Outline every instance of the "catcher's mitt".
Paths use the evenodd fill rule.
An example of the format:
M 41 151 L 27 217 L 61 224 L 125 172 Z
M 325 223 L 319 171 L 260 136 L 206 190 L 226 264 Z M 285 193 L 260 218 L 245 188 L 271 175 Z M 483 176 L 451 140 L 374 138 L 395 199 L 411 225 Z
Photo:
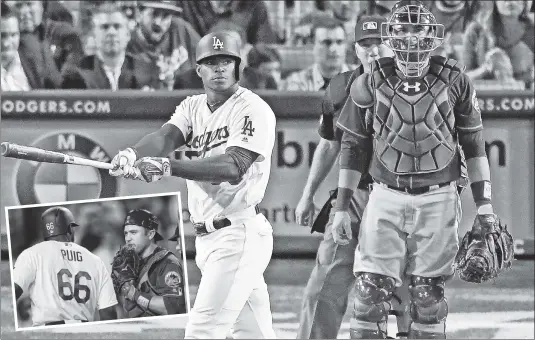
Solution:
M 133 247 L 129 246 L 124 246 L 119 249 L 114 257 L 112 264 L 112 272 L 111 274 L 112 280 L 116 294 L 119 294 L 124 283 L 135 281 L 137 280 L 141 269 L 141 260 L 139 256 Z
M 507 225 L 502 225 L 498 217 L 494 214 L 476 215 L 472 230 L 467 232 L 461 242 L 460 248 L 454 261 L 454 267 L 460 278 L 465 281 L 475 283 L 480 283 L 497 277 L 502 271 L 511 267 L 513 258 L 513 239 L 507 229 Z

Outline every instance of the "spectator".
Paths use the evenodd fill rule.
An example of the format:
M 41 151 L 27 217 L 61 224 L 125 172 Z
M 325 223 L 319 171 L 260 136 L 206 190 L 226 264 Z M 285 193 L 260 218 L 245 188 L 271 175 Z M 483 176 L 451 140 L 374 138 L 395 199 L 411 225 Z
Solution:
M 328 17 L 335 19 L 341 23 L 348 34 L 349 46 L 354 42 L 353 31 L 356 20 L 356 14 L 362 3 L 351 1 L 343 1 L 325 1 L 320 3 L 316 2 L 315 9 L 301 18 L 294 31 L 294 45 L 305 45 L 313 43 L 311 30 L 318 21 L 321 21 Z M 352 56 L 355 51 L 350 50 L 349 52 Z
M 55 21 L 67 23 L 74 27 L 74 18 L 71 12 L 64 6 L 62 2 L 54 0 L 48 0 L 43 3 L 43 17 Z
M 158 87 L 158 72 L 154 66 L 136 57 L 126 54 L 126 47 L 130 39 L 130 32 L 128 28 L 128 19 L 120 7 L 112 3 L 100 5 L 93 15 L 93 27 L 97 51 L 95 55 L 87 56 L 82 59 L 79 66 L 73 66 L 65 70 L 63 77 L 62 89 L 109 89 L 113 90 L 124 89 L 139 89 L 149 87 L 153 88 Z
M 347 45 L 346 38 L 346 34 L 343 25 L 338 21 L 332 18 L 326 18 L 316 24 L 312 30 L 314 45 L 313 47 L 315 63 L 306 69 L 290 74 L 283 82 L 283 88 L 287 90 L 296 91 L 312 91 L 325 90 L 334 75 L 347 71 L 354 68 L 354 65 L 350 68 L 345 62 L 345 53 Z
M 257 44 L 248 52 L 247 58 L 248 66 L 257 71 L 268 79 L 271 77 L 275 82 L 276 85 L 275 90 L 281 84 L 281 57 L 275 49 L 263 44 Z M 270 88 L 267 82 L 261 86 L 257 88 Z
M 1 91 L 27 91 L 33 89 L 50 88 L 54 88 L 54 82 L 46 68 L 41 67 L 35 55 L 19 52 L 26 51 L 29 49 L 21 48 L 19 25 L 19 20 L 17 15 L 2 1 L 0 26 L 1 38 Z M 54 66 L 52 60 L 50 66 Z
M 240 41 L 241 49 L 240 77 L 239 81 L 241 86 L 251 89 L 277 89 L 277 85 L 274 79 L 270 76 L 263 75 L 263 74 L 247 65 L 245 61 L 249 50 L 243 39 L 243 35 L 236 31 L 232 30 L 227 30 L 225 31 L 235 36 Z M 197 69 L 192 69 L 180 74 L 177 78 L 174 85 L 174 89 L 204 89 L 204 86 L 200 77 L 197 72 Z M 218 30 L 219 25 L 214 28 Z
M 174 1 L 141 1 L 139 5 L 138 26 L 134 31 L 132 35 L 132 39 L 128 45 L 127 50 L 132 54 L 140 57 L 158 67 L 160 71 L 160 78 L 166 85 L 167 89 L 172 89 L 176 75 L 190 69 L 195 68 L 195 47 L 200 39 L 199 35 L 191 25 L 183 19 L 177 16 L 183 10 L 172 3 Z
M 497 47 L 495 47 L 488 52 L 488 61 L 490 65 L 491 75 L 492 80 L 475 80 L 474 85 L 479 89 L 489 89 L 494 90 L 506 88 L 511 89 L 525 90 L 526 84 L 521 81 L 515 80 L 513 74 L 513 67 L 510 59 L 505 52 L 505 51 Z
M 137 27 L 137 14 L 138 10 L 137 1 L 135 0 L 127 0 L 123 1 L 120 1 L 120 5 L 123 11 L 127 17 L 128 19 L 128 26 L 131 31 L 135 30 Z
M 253 45 L 259 43 L 277 43 L 277 37 L 271 26 L 268 10 L 264 1 L 236 0 L 198 0 L 194 1 L 186 0 L 178 0 L 184 10 L 184 17 L 190 21 L 200 35 L 203 36 L 213 30 L 213 25 L 223 22 L 229 22 L 234 23 L 241 27 L 246 33 L 246 38 L 245 42 Z
M 137 5 L 139 1 L 135 0 L 93 0 L 89 1 L 79 1 L 78 8 L 77 12 L 78 12 L 79 20 L 78 18 L 79 25 L 84 33 L 91 33 L 89 32 L 92 28 L 92 20 L 91 22 L 92 13 L 95 9 L 106 3 L 112 2 L 118 4 L 125 13 L 129 19 L 129 27 L 133 30 L 137 25 L 136 19 Z M 63 4 L 70 3 L 69 1 Z
M 478 1 L 472 0 L 430 0 L 423 2 L 434 15 L 435 15 L 437 22 L 444 25 L 445 37 L 442 46 L 435 50 L 433 54 L 439 54 L 449 58 L 460 59 L 462 52 L 462 39 L 464 32 L 470 23 L 473 21 L 478 10 Z
M 369 1 L 366 3 L 370 4 L 373 9 L 368 6 L 366 6 L 360 14 L 363 15 L 377 15 L 385 17 L 390 13 L 393 7 L 398 1 L 399 0 L 376 0 L 374 1 Z
M 534 25 L 528 17 L 528 1 L 495 1 L 486 3 L 478 15 L 477 21 L 473 22 L 469 25 L 463 38 L 463 45 L 462 62 L 467 68 L 467 74 L 473 79 L 491 79 L 496 71 L 490 57 L 493 48 L 497 47 L 502 49 L 509 57 L 515 79 L 524 81 L 527 85 L 533 81 L 532 73 L 534 52 Z
M 73 64 L 77 64 L 83 56 L 83 48 L 79 33 L 73 26 L 67 23 L 44 18 L 44 1 L 7 1 L 8 5 L 18 13 L 21 36 L 21 45 L 29 48 L 25 51 L 20 52 L 25 53 L 35 54 L 37 58 L 42 60 L 40 67 L 48 68 L 50 59 L 55 63 L 55 70 L 49 70 L 53 75 L 56 86 L 61 82 L 60 72 L 67 63 Z

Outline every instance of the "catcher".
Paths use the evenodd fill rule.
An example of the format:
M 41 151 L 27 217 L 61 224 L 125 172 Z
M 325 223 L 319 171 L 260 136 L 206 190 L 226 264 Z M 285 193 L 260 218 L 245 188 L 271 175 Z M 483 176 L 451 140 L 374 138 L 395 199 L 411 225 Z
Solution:
M 343 131 L 338 194 L 333 222 L 333 239 L 340 244 L 347 244 L 352 237 L 349 206 L 353 192 L 363 173 L 368 172 L 374 181 L 361 224 L 358 247 L 355 254 L 356 295 L 350 329 L 351 338 L 384 338 L 386 318 L 395 288 L 401 286 L 405 274 L 409 279 L 411 323 L 408 338 L 445 338 L 448 305 L 444 294 L 446 282 L 452 277 L 456 267 L 462 279 L 478 282 L 495 277 L 512 263 L 512 238 L 493 211 L 491 196 L 491 178 L 483 137 L 483 128 L 477 96 L 473 85 L 456 61 L 431 54 L 441 43 L 444 35 L 444 26 L 437 23 L 432 13 L 421 2 L 404 0 L 395 5 L 387 22 L 382 25 L 382 40 L 396 55 L 376 60 L 371 73 L 359 76 L 353 83 L 350 92 L 351 100 L 341 113 L 337 125 Z M 457 183 L 461 177 L 462 158 L 461 149 L 464 153 L 471 189 L 478 212 L 472 230 L 465 238 L 459 252 L 458 229 L 461 212 Z M 364 119 L 352 112 L 358 107 L 368 109 Z
M 164 238 L 156 231 L 159 223 L 155 215 L 146 210 L 136 209 L 128 212 L 124 224 L 125 246 L 121 247 L 115 256 L 112 265 L 112 279 L 119 303 L 123 306 L 126 317 L 131 318 L 160 315 L 183 314 L 187 312 L 184 291 L 183 267 L 179 259 L 171 252 L 158 246 L 156 242 Z

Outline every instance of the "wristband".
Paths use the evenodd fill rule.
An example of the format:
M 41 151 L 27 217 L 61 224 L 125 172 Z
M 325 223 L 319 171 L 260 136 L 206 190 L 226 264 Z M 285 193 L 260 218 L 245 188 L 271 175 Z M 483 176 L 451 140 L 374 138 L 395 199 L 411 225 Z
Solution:
M 149 302 L 150 304 L 150 299 L 146 298 L 140 294 L 136 300 L 137 305 L 143 309 L 146 310 L 148 310 Z
M 482 181 L 478 181 L 470 184 L 474 201 L 477 207 L 486 204 L 491 204 L 492 193 L 491 186 L 491 182 L 484 180 Z
M 129 285 L 124 291 L 125 298 L 136 303 L 137 305 L 145 310 L 147 310 L 150 302 L 150 299 L 143 296 L 138 289 L 136 289 L 133 285 L 129 284 Z
M 133 147 L 131 147 L 127 149 L 133 150 L 131 151 L 134 153 L 136 160 L 140 158 L 139 157 L 137 150 Z

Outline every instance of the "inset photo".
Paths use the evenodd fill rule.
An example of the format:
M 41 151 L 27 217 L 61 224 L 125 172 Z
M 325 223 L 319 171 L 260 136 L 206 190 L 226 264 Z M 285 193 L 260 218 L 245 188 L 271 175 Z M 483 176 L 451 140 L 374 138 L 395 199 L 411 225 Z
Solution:
M 6 216 L 15 323 L 16 331 L 92 324 L 96 324 L 152 319 L 167 316 L 183 315 L 185 324 L 190 307 L 182 215 L 182 205 L 179 192 L 171 193 L 75 201 L 6 207 Z

